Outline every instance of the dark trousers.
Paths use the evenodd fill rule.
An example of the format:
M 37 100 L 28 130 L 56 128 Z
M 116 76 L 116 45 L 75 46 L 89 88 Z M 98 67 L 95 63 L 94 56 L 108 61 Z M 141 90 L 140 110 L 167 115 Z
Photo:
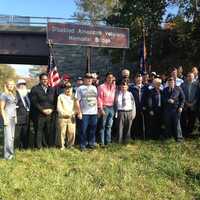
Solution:
M 83 115 L 82 119 L 80 135 L 79 140 L 80 138 L 80 148 L 86 148 L 86 146 L 94 146 L 95 144 L 95 137 L 97 122 L 97 115 Z
M 144 138 L 145 133 L 145 129 L 144 124 L 145 123 L 143 114 L 139 111 L 136 110 L 136 116 L 132 124 L 131 133 L 131 137 L 134 139 L 138 138 L 140 139 Z
M 23 149 L 27 149 L 28 148 L 29 138 L 29 123 L 25 124 L 17 124 L 15 128 L 15 148 Z
M 52 125 L 53 120 L 52 119 L 52 115 L 46 116 L 39 115 L 37 121 L 37 131 L 35 141 L 36 139 L 36 147 L 39 148 L 51 146 L 53 146 L 54 140 L 53 142 Z
M 180 122 L 181 113 L 179 113 L 178 114 L 177 109 L 166 109 L 164 113 L 164 117 L 166 132 L 168 137 L 169 137 L 173 136 L 176 140 L 181 139 L 183 138 L 182 133 Z
M 197 116 L 196 111 L 192 111 L 192 110 L 188 108 L 189 109 L 184 110 L 181 117 L 181 124 L 183 132 L 183 136 L 186 137 L 187 137 L 193 132 L 196 119 Z
M 163 124 L 162 117 L 162 113 L 161 109 L 158 108 L 157 110 L 154 110 L 154 114 L 153 115 L 149 115 L 148 121 L 149 119 L 149 124 L 150 124 L 148 128 L 149 130 L 148 134 L 149 133 L 148 137 L 151 139 L 159 139 L 162 133 L 162 122 Z
M 131 130 L 132 122 L 133 118 L 132 111 L 118 111 L 118 119 L 117 117 L 118 124 L 117 122 L 118 128 L 118 141 L 119 143 L 126 142 L 131 138 Z

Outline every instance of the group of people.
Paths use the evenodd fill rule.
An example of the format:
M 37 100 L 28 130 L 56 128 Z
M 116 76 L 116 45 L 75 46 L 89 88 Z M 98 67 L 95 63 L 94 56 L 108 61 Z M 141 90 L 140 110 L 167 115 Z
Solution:
M 101 147 L 105 147 L 114 141 L 120 143 L 126 143 L 131 139 L 157 139 L 170 137 L 174 137 L 177 142 L 183 141 L 183 138 L 190 136 L 194 129 L 195 121 L 199 116 L 198 111 L 200 100 L 200 90 L 198 73 L 198 69 L 195 67 L 184 77 L 182 67 L 172 69 L 168 76 L 160 76 L 154 72 L 149 73 L 135 74 L 132 80 L 128 69 L 123 69 L 121 73 L 121 77 L 116 78 L 112 72 L 108 72 L 105 77 L 104 81 L 101 85 L 97 74 L 86 73 L 83 78 L 78 78 L 74 88 L 68 75 L 64 75 L 61 83 L 57 86 L 53 88 L 49 86 L 48 74 L 44 73 L 40 74 L 39 79 L 39 84 L 33 87 L 29 92 L 26 85 L 26 81 L 22 79 L 18 80 L 16 84 L 13 80 L 6 80 L 4 92 L 0 96 L 0 108 L 4 126 L 4 159 L 12 159 L 14 155 L 14 148 L 29 148 L 30 123 L 34 130 L 34 147 L 39 149 L 46 147 L 58 147 L 62 150 L 73 147 L 75 143 L 79 144 L 81 152 L 87 148 L 94 149 L 98 142 Z

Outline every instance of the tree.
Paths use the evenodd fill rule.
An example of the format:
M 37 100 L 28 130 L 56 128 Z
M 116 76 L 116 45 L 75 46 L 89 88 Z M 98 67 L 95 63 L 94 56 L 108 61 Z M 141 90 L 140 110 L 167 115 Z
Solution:
M 14 68 L 13 69 L 10 65 L 4 64 L 0 64 L 0 91 L 2 92 L 4 88 L 5 81 L 8 79 L 13 79 L 15 81 L 17 78 L 16 72 Z
M 29 69 L 29 73 L 31 78 L 37 78 L 39 74 L 43 72 L 47 72 L 47 66 L 45 65 L 32 65 Z
M 84 23 L 98 24 L 104 22 L 106 17 L 107 17 L 111 14 L 114 7 L 118 2 L 120 0 L 75 0 L 76 6 L 77 6 L 77 10 L 74 14 L 75 17 L 80 21 Z

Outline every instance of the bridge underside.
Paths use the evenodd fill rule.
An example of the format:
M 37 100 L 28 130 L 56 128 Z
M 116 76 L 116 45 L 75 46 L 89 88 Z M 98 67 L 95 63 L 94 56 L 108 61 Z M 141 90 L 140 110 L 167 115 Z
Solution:
M 15 55 L 0 55 L 0 64 L 27 64 L 34 65 L 32 64 L 37 65 L 47 65 L 48 63 L 48 56 L 29 56 L 17 55 L 19 56 Z
M 23 29 L 20 27 L 13 27 L 7 26 L 9 27 L 0 26 L 0 63 L 9 64 L 31 64 L 44 65 L 48 64 L 48 57 L 49 51 L 48 46 L 46 42 L 46 32 L 44 29 L 38 28 L 27 27 L 23 27 Z

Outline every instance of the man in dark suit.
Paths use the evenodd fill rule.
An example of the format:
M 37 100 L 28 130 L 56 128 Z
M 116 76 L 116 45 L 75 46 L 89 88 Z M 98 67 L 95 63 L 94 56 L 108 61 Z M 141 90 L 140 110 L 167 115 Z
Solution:
M 163 120 L 162 119 L 163 98 L 163 94 L 161 88 L 161 86 L 162 80 L 158 78 L 155 78 L 153 81 L 152 89 L 149 90 L 146 102 L 147 102 L 147 104 L 146 109 L 149 115 L 149 119 L 148 117 L 149 123 L 149 135 L 146 136 L 150 138 L 153 139 L 159 139 L 161 135 L 162 131 L 161 127 L 162 127 Z
M 132 94 L 135 100 L 136 108 L 136 116 L 133 122 L 132 128 L 131 133 L 132 131 L 132 138 L 143 138 L 145 135 L 145 121 L 143 111 L 143 97 L 146 91 L 147 87 L 145 87 L 142 83 L 142 78 L 141 74 L 137 74 L 135 78 L 135 84 L 130 86 L 129 89 L 129 90 Z
M 187 79 L 186 80 L 181 86 L 182 89 L 185 95 L 185 103 L 182 116 L 181 119 L 181 124 L 183 129 L 183 133 L 184 137 L 188 137 L 192 132 L 194 128 L 195 121 L 197 116 L 197 112 L 199 96 L 199 88 L 197 82 L 194 81 L 194 74 L 191 72 L 190 71 L 187 75 Z
M 177 142 L 181 142 L 183 138 L 180 123 L 180 119 L 181 115 L 184 105 L 185 100 L 185 96 L 182 90 L 179 86 L 175 86 L 175 82 L 174 78 L 170 77 L 167 82 L 168 83 L 168 87 L 166 87 L 163 91 L 163 96 L 164 114 L 164 118 L 166 131 L 168 136 L 174 136 Z
M 37 125 L 37 129 L 35 141 L 37 149 L 38 148 L 52 146 L 55 142 L 55 135 L 53 135 L 52 131 L 52 127 L 53 119 L 52 121 L 53 116 L 53 112 L 55 109 L 56 102 L 55 93 L 55 89 L 48 86 L 48 74 L 44 73 L 43 73 L 39 75 L 40 83 L 32 88 L 31 93 L 31 98 L 32 104 L 35 108 L 37 121 L 36 120 Z

